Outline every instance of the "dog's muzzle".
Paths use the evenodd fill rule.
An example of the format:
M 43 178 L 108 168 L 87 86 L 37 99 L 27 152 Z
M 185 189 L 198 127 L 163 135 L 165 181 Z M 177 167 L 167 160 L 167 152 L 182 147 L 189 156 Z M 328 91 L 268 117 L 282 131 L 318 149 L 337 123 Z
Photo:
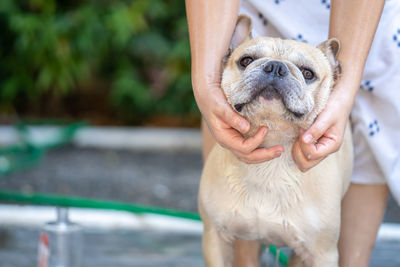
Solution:
M 249 100 L 243 103 L 238 103 L 233 106 L 240 113 L 244 106 L 261 96 L 268 100 L 277 99 L 282 99 L 284 105 L 294 116 L 299 118 L 305 115 L 309 111 L 302 102 L 303 96 L 303 89 L 301 85 L 291 73 L 287 65 L 283 62 L 275 60 L 270 60 L 259 66 L 256 73 L 257 78 L 254 79 Z

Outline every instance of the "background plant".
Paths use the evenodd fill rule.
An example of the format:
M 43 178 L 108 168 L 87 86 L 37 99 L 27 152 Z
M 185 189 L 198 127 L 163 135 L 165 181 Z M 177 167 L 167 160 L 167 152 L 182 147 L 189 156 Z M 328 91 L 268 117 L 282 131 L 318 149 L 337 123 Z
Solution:
M 200 117 L 191 91 L 190 74 L 190 54 L 184 4 L 184 0 L 136 0 L 132 1 L 72 0 L 36 0 L 24 1 L 1 0 L 0 7 L 0 109 L 4 112 L 19 113 L 27 106 L 50 105 L 49 100 L 59 103 L 86 88 L 105 88 L 106 105 L 123 121 L 133 123 L 141 123 L 154 114 L 170 114 L 178 116 Z M 70 100 L 67 105 L 73 105 Z

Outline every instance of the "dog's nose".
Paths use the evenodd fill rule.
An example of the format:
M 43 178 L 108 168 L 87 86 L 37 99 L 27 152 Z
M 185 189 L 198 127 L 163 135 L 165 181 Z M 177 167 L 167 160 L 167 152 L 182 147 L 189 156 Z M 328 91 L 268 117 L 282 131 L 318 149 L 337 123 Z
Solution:
M 289 71 L 287 67 L 284 63 L 277 61 L 269 61 L 264 68 L 264 71 L 268 74 L 273 75 L 279 77 L 283 77 L 287 76 Z

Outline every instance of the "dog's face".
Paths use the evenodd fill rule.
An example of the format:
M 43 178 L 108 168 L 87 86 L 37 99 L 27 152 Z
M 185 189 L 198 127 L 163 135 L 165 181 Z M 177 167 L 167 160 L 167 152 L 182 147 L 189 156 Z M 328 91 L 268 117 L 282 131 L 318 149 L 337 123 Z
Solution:
M 248 17 L 242 16 L 238 20 L 234 35 L 231 42 L 231 52 L 226 59 L 221 85 L 228 101 L 235 110 L 246 118 L 255 126 L 265 125 L 270 126 L 275 123 L 284 121 L 304 128 L 308 128 L 325 106 L 335 79 L 334 75 L 340 71 L 340 67 L 334 58 L 339 50 L 339 42 L 335 39 L 331 39 L 316 47 L 297 41 L 263 37 L 254 39 L 250 38 L 251 22 Z

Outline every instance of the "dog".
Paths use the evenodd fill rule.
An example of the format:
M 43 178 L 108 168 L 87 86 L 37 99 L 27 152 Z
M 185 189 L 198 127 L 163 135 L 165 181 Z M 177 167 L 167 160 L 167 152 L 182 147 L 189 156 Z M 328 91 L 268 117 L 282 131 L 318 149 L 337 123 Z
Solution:
M 234 266 L 234 239 L 240 239 L 257 241 L 266 245 L 288 246 L 292 248 L 299 264 L 318 267 L 338 266 L 338 251 L 337 246 L 340 229 L 341 200 L 347 189 L 352 168 L 353 149 L 349 125 L 346 126 L 344 140 L 340 149 L 326 158 L 313 168 L 305 172 L 299 170 L 293 160 L 290 152 L 294 143 L 299 136 L 300 129 L 308 129 L 325 106 L 334 84 L 340 73 L 340 65 L 335 58 L 339 50 L 339 40 L 330 39 L 315 47 L 308 44 L 291 40 L 263 37 L 251 39 L 251 19 L 245 16 L 239 16 L 232 38 L 228 54 L 223 61 L 223 71 L 221 86 L 229 104 L 250 122 L 250 131 L 245 137 L 251 136 L 262 126 L 268 126 L 268 133 L 260 147 L 269 147 L 281 144 L 285 150 L 280 157 L 260 164 L 247 164 L 237 159 L 232 152 L 216 144 L 212 150 L 205 164 L 200 182 L 198 204 L 200 214 L 204 224 L 203 241 L 203 253 L 206 266 Z

